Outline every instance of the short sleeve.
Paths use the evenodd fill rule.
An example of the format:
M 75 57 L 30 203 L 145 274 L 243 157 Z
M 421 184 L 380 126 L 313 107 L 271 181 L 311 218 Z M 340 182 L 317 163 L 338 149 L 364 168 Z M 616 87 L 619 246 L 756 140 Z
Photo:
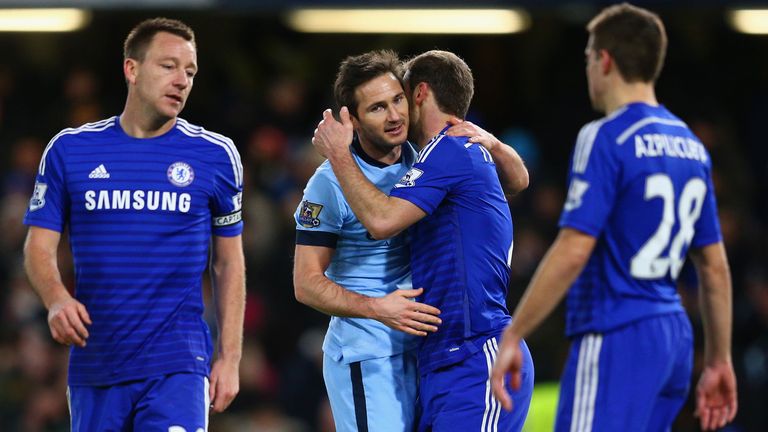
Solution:
M 46 228 L 59 232 L 63 231 L 69 213 L 70 201 L 67 191 L 66 181 L 65 148 L 64 136 L 51 140 L 45 150 L 40 163 L 32 195 L 24 220 L 24 224 Z
M 568 191 L 566 200 L 559 224 L 562 227 L 574 228 L 595 237 L 600 235 L 614 206 L 619 178 L 619 166 L 614 149 L 615 144 L 600 133 L 601 123 L 594 122 L 583 127 L 578 136 L 576 145 L 572 156 L 568 179 Z
M 394 186 L 390 193 L 391 196 L 407 200 L 420 208 L 429 215 L 433 213 L 449 192 L 471 175 L 471 163 L 461 157 L 467 154 L 456 138 L 441 135 L 423 148 L 412 168 Z M 456 151 L 459 147 L 462 151 Z
M 241 234 L 243 229 L 242 212 L 243 170 L 239 154 L 231 140 L 226 139 L 226 145 L 221 147 L 220 157 L 215 163 L 215 183 L 211 206 L 213 231 L 214 236 L 232 237 Z
M 294 215 L 297 233 L 296 240 L 297 244 L 335 248 L 337 240 L 344 222 L 344 218 L 346 213 L 343 199 L 340 188 L 331 179 L 325 165 L 322 165 L 310 179 L 304 191 L 303 197 Z

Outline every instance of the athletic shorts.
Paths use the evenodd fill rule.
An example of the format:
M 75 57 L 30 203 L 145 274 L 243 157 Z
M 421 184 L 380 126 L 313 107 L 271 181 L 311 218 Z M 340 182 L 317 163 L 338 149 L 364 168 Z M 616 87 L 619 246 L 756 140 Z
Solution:
M 350 363 L 334 360 L 325 354 L 323 365 L 323 374 L 337 432 L 412 432 L 415 428 L 417 405 L 418 376 L 416 371 L 417 353 L 413 350 L 402 354 Z
M 68 396 L 71 420 L 71 432 L 140 432 L 151 431 L 174 432 L 206 432 L 208 427 L 209 386 L 207 377 L 189 373 L 177 373 L 143 380 L 126 382 L 108 386 L 90 386 L 72 385 L 68 387 Z
M 668 431 L 687 397 L 692 370 L 693 344 L 691 325 L 686 315 L 681 312 L 647 318 L 608 332 L 585 334 L 578 337 L 573 341 L 562 379 L 555 431 L 571 432 L 592 431 L 647 431 L 651 432 Z
M 418 432 L 466 432 L 505 432 L 522 430 L 531 400 L 534 382 L 534 368 L 530 353 L 524 341 L 520 341 L 520 349 L 523 355 L 522 379 L 520 390 L 512 391 L 513 407 L 511 412 L 504 410 L 492 394 L 490 384 L 491 371 L 498 349 L 498 336 L 486 340 L 481 351 L 456 364 L 435 370 L 421 375 L 420 388 L 420 403 L 422 411 L 418 428 Z

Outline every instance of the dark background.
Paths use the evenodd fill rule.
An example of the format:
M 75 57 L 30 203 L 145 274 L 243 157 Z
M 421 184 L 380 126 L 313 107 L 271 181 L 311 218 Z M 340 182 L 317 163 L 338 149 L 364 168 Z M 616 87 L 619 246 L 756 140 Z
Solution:
M 600 116 L 590 108 L 584 72 L 585 23 L 608 2 L 523 1 L 514 3 L 528 8 L 533 24 L 525 33 L 497 36 L 299 34 L 287 28 L 282 17 L 289 5 L 360 5 L 352 1 L 319 2 L 230 0 L 181 2 L 167 1 L 66 2 L 72 5 L 95 5 L 90 24 L 80 32 L 51 34 L 0 33 L 0 429 L 4 431 L 68 430 L 66 399 L 66 349 L 51 342 L 44 311 L 26 281 L 21 266 L 21 249 L 26 229 L 21 223 L 43 147 L 60 130 L 121 113 L 126 93 L 122 73 L 122 41 L 131 27 L 144 18 L 166 16 L 184 20 L 196 30 L 200 71 L 182 118 L 233 138 L 242 154 L 246 176 L 244 237 L 248 270 L 248 300 L 241 392 L 229 412 L 212 418 L 211 431 L 298 431 L 333 430 L 320 373 L 320 346 L 328 318 L 294 301 L 291 277 L 294 230 L 293 214 L 306 181 L 321 161 L 309 142 L 323 109 L 332 106 L 331 87 L 338 64 L 344 57 L 377 48 L 392 48 L 407 57 L 432 48 L 452 50 L 467 61 L 475 75 L 476 93 L 470 118 L 515 147 L 525 157 L 531 176 L 531 187 L 510 202 L 516 229 L 510 303 L 513 307 L 554 236 L 564 196 L 566 164 L 580 126 Z M 740 411 L 732 431 L 768 431 L 768 222 L 768 146 L 762 130 L 768 119 L 768 37 L 737 34 L 725 22 L 726 1 L 680 2 L 648 1 L 639 3 L 659 13 L 666 24 L 670 42 L 665 69 L 656 87 L 659 100 L 689 124 L 711 152 L 722 226 L 734 281 L 734 359 L 739 380 Z M 529 339 L 538 382 L 557 381 L 567 350 L 560 311 Z M 681 283 L 681 293 L 696 328 L 701 330 L 694 283 Z M 697 431 L 691 406 L 685 407 L 674 430 Z M 61 268 L 70 286 L 73 277 L 68 248 L 62 247 Z M 463 5 L 467 2 L 429 1 L 419 5 Z M 0 2 L 0 6 L 50 2 Z M 413 6 L 413 2 L 386 2 L 390 5 Z M 488 2 L 483 5 L 513 5 L 509 2 Z M 702 362 L 698 345 L 697 369 Z

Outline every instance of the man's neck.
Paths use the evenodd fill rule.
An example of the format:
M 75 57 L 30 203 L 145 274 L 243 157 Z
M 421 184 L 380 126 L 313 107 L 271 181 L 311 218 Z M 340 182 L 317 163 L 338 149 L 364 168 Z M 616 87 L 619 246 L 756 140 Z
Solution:
M 401 146 L 387 147 L 374 146 L 362 138 L 357 138 L 363 151 L 371 158 L 385 165 L 391 165 L 398 161 L 400 158 L 402 150 Z
M 418 143 L 421 149 L 435 136 L 441 132 L 448 124 L 452 116 L 435 109 L 422 111 L 422 120 L 420 130 L 418 133 Z
M 131 107 L 130 103 L 126 103 L 124 110 L 120 116 L 120 125 L 124 132 L 128 135 L 135 138 L 153 138 L 164 134 L 170 130 L 175 124 L 177 118 L 164 118 L 151 116 L 144 112 L 140 109 Z
M 604 102 L 605 114 L 608 115 L 620 108 L 631 103 L 644 103 L 653 106 L 658 105 L 653 84 L 651 83 L 637 82 L 639 83 L 622 83 L 616 86 L 614 91 L 606 95 Z

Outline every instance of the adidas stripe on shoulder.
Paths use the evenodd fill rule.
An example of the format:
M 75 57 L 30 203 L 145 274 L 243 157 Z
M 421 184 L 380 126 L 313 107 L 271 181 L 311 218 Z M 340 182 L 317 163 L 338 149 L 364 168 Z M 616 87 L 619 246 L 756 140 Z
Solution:
M 39 175 L 45 175 L 46 159 L 49 152 L 53 146 L 62 136 L 69 135 L 73 135 L 85 132 L 99 132 L 107 129 L 113 126 L 118 116 L 113 116 L 113 117 L 92 123 L 88 123 L 77 128 L 66 128 L 53 137 L 49 142 L 44 150 L 39 167 Z

